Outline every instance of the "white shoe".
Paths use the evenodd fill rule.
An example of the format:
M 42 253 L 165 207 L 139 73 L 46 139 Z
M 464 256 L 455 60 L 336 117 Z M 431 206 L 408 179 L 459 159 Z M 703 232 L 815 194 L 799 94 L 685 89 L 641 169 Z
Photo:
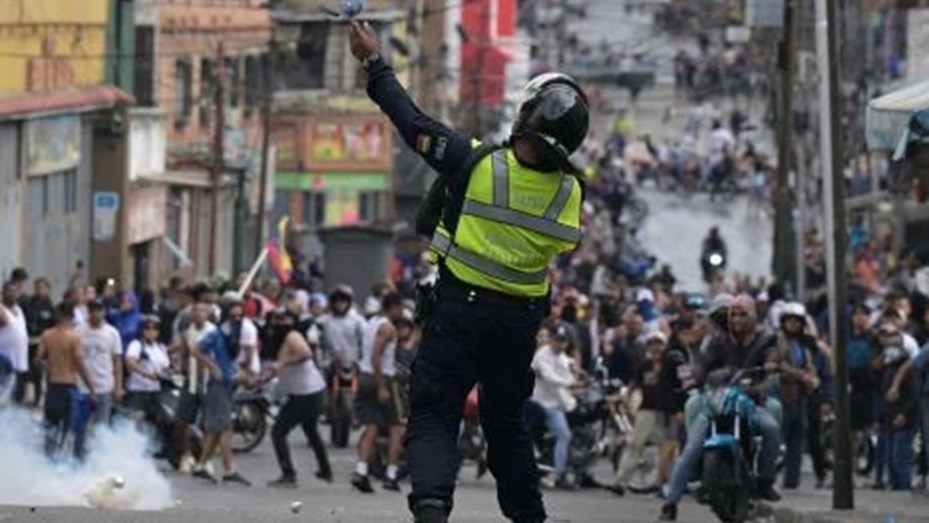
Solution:
M 179 468 L 179 472 L 184 475 L 190 475 L 194 466 L 196 463 L 192 455 L 188 453 L 181 457 Z
M 543 488 L 550 489 L 554 489 L 555 487 L 555 479 L 552 475 L 548 475 L 541 480 L 541 484 Z
M 211 476 L 216 477 L 215 471 L 212 460 L 209 460 L 204 467 L 205 471 Z

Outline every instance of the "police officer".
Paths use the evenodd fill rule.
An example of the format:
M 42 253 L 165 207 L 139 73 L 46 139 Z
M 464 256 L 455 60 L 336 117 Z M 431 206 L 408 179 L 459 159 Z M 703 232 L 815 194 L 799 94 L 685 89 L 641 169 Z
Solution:
M 474 163 L 471 140 L 423 114 L 400 85 L 392 69 L 380 55 L 377 35 L 365 24 L 353 21 L 349 25 L 351 49 L 367 71 L 369 96 L 393 122 L 403 139 L 454 187 L 462 189 L 446 203 L 460 207 L 457 214 L 446 212 L 432 239 L 431 252 L 439 268 L 436 305 L 426 319 L 420 352 L 412 370 L 410 397 L 411 407 L 405 452 L 413 481 L 409 504 L 418 523 L 446 523 L 451 507 L 460 457 L 456 446 L 463 403 L 475 382 L 481 385 L 480 415 L 489 446 L 488 464 L 497 481 L 498 499 L 504 516 L 517 523 L 538 523 L 546 519 L 531 442 L 522 417 L 523 404 L 533 390 L 533 376 L 530 369 L 537 332 L 549 305 L 550 285 L 546 276 L 549 263 L 558 255 L 575 249 L 580 239 L 580 211 L 584 192 L 568 158 L 584 142 L 589 125 L 588 102 L 581 88 L 567 76 L 548 73 L 529 82 L 509 144 Z

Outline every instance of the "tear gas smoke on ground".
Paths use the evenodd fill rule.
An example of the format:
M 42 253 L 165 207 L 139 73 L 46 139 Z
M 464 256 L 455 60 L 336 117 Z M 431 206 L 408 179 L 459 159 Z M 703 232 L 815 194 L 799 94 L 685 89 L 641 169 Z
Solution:
M 114 429 L 99 428 L 88 443 L 89 452 L 85 463 L 78 465 L 69 460 L 59 463 L 51 462 L 43 453 L 44 436 L 41 426 L 29 412 L 17 409 L 0 409 L 0 487 L 0 505 L 41 506 L 87 506 L 117 510 L 158 510 L 175 506 L 169 483 L 159 471 L 154 460 L 148 455 L 149 439 L 127 421 L 118 423 Z

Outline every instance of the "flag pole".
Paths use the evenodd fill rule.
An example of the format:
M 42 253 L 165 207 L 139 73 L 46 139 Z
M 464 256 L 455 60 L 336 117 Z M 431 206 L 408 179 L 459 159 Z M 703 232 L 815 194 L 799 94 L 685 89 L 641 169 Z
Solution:
M 267 259 L 268 255 L 268 248 L 264 247 L 256 260 L 253 264 L 246 278 L 241 285 L 238 292 L 241 296 L 250 288 L 258 272 Z

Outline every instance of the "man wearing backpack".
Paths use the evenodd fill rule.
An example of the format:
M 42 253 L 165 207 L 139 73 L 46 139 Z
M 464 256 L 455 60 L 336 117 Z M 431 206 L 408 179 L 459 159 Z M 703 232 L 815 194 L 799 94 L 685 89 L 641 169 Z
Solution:
M 419 319 L 426 322 L 419 356 L 412 370 L 410 397 L 411 410 L 405 447 L 413 485 L 409 503 L 417 523 L 447 523 L 460 460 L 456 442 L 464 400 L 476 382 L 481 384 L 481 420 L 489 445 L 488 464 L 497 481 L 498 497 L 504 516 L 517 523 L 540 523 L 546 519 L 532 445 L 521 412 L 534 386 L 530 368 L 537 332 L 550 304 L 549 264 L 559 255 L 574 250 L 581 239 L 580 218 L 584 190 L 568 157 L 583 144 L 589 125 L 588 99 L 579 85 L 563 74 L 545 74 L 528 83 L 508 145 L 502 148 L 482 146 L 473 151 L 471 140 L 420 112 L 381 55 L 377 35 L 366 23 L 349 22 L 350 46 L 368 74 L 367 93 L 391 120 L 407 144 L 415 149 L 440 175 L 424 213 L 417 220 L 417 233 L 432 237 L 431 256 L 439 271 L 439 284 L 420 295 Z

